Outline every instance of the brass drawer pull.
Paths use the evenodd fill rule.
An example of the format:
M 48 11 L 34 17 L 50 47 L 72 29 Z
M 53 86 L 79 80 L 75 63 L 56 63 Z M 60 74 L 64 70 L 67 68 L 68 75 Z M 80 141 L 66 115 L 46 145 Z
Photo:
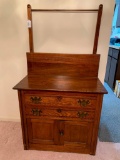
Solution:
M 80 118 L 84 118 L 89 114 L 86 112 L 79 111 L 77 114 L 78 117 Z
M 30 112 L 32 112 L 34 116 L 40 116 L 42 112 L 42 110 L 36 109 L 32 109 L 32 111 Z
M 35 96 L 36 97 L 31 97 L 30 100 L 33 101 L 31 102 L 36 104 L 40 103 L 41 99 L 42 101 L 41 97 L 37 97 Z
M 82 99 L 84 100 L 79 99 L 78 102 L 82 107 L 86 107 L 90 102 L 91 101 L 87 100 Z
M 57 109 L 57 112 L 60 113 L 63 111 L 61 109 Z

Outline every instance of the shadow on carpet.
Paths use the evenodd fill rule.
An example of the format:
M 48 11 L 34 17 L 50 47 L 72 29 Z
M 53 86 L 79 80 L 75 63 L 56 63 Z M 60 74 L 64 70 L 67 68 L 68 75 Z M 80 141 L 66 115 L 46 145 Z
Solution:
M 110 88 L 105 82 L 104 85 L 108 92 L 108 94 L 104 95 L 103 102 L 102 110 L 101 115 L 100 125 L 99 130 L 99 140 L 103 142 L 112 142 L 119 143 L 120 141 L 120 99 L 116 97 L 112 90 Z

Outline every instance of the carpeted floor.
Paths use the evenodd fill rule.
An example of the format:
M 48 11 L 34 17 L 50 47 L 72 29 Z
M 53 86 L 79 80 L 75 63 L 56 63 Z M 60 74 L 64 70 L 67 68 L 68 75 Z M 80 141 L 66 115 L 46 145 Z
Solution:
M 57 152 L 47 151 L 42 151 L 24 150 L 23 147 L 22 142 L 22 138 L 20 122 L 2 122 L 1 120 L 0 125 L 0 160 L 120 160 L 120 144 L 118 143 L 112 143 L 102 142 L 98 142 L 96 155 L 94 156 L 82 154 L 70 153 Z
M 101 117 L 100 125 L 99 130 L 99 140 L 105 142 L 112 142 L 119 143 L 120 141 L 120 99 L 116 97 L 112 90 L 110 88 L 107 84 L 106 82 L 104 85 L 108 92 L 108 94 L 104 95 L 102 110 Z

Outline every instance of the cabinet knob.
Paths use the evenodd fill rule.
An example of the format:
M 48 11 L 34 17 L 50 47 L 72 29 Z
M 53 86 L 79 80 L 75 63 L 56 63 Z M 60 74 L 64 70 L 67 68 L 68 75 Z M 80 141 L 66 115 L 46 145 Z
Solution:
M 62 100 L 62 96 L 57 96 L 58 101 L 61 101 Z
M 61 109 L 57 109 L 57 112 L 60 113 L 63 111 Z
M 84 118 L 89 114 L 86 112 L 79 111 L 77 114 L 78 117 L 80 118 Z
M 42 101 L 41 97 L 33 96 L 35 97 L 30 97 L 30 100 L 33 101 L 31 102 L 36 104 L 40 103 L 41 99 Z
M 59 133 L 62 137 L 64 135 L 64 131 L 63 130 L 59 130 Z
M 40 116 L 42 112 L 42 110 L 36 109 L 32 109 L 32 111 L 30 112 L 32 112 L 34 116 Z
M 82 107 L 86 107 L 90 102 L 89 100 L 79 99 L 78 102 Z

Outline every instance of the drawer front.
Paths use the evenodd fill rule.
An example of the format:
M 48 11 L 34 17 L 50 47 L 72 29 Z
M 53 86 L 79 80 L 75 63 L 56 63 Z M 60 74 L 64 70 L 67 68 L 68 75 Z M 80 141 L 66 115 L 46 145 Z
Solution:
M 97 99 L 97 97 L 95 96 L 82 95 L 78 96 L 68 96 L 54 95 L 48 96 L 50 95 L 46 96 L 41 94 L 25 94 L 24 96 L 24 100 L 25 104 L 30 104 L 27 106 L 32 105 L 40 106 L 55 107 L 69 107 L 86 108 L 95 108 Z
M 43 108 L 30 108 L 26 107 L 25 114 L 29 116 L 33 116 L 38 118 L 39 117 L 45 117 L 43 116 L 52 117 L 58 117 L 67 118 L 71 118 L 86 119 L 94 119 L 94 115 L 95 115 L 94 111 L 77 110 L 67 110 L 59 108 L 53 109 L 45 108 L 47 109 Z

